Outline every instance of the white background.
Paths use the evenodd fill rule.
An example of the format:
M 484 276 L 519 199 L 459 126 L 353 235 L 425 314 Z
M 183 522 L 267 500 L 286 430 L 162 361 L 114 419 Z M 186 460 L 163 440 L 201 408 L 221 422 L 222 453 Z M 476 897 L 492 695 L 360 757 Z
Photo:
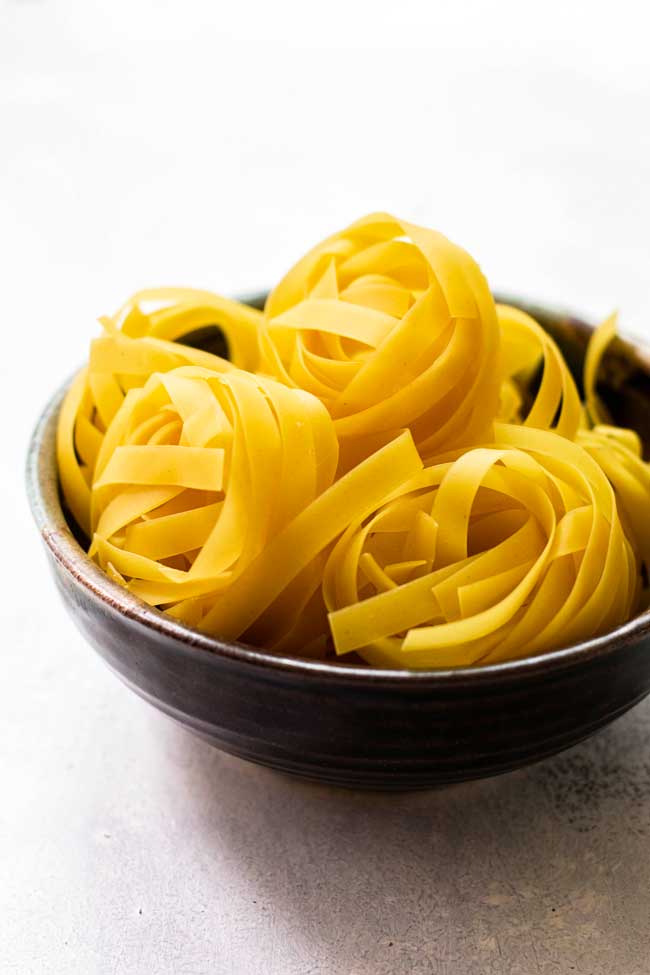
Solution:
M 18 975 L 153 975 L 357 973 L 647 973 L 650 860 L 650 711 L 643 705 L 590 745 L 505 779 L 418 797 L 365 797 L 300 785 L 223 757 L 178 731 L 123 689 L 83 644 L 57 603 L 23 499 L 22 468 L 29 431 L 45 398 L 83 357 L 96 320 L 138 287 L 184 283 L 232 294 L 262 288 L 277 278 L 308 245 L 371 209 L 386 209 L 436 227 L 471 250 L 495 287 L 568 305 L 597 318 L 620 306 L 624 328 L 650 337 L 650 74 L 645 4 L 624 2 L 295 3 L 0 0 L 0 397 L 3 415 L 0 706 L 0 969 Z

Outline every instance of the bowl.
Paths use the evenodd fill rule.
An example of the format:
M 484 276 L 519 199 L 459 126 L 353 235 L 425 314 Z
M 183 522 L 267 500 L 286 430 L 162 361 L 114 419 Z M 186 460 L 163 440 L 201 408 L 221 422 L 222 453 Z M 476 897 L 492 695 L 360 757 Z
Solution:
M 94 649 L 129 688 L 183 726 L 230 754 L 295 775 L 341 786 L 389 790 L 425 788 L 502 773 L 549 756 L 580 741 L 628 710 L 650 692 L 650 615 L 638 617 L 609 634 L 540 656 L 490 666 L 413 672 L 282 657 L 239 643 L 228 643 L 193 630 L 145 604 L 110 580 L 86 555 L 60 500 L 55 457 L 55 430 L 65 386 L 48 403 L 31 438 L 27 472 L 28 495 L 58 591 L 74 621 Z M 604 362 L 602 393 L 619 422 L 634 425 L 650 445 L 650 357 L 641 345 L 618 339 Z M 508 297 L 510 302 L 531 312 L 558 341 L 578 377 L 591 327 L 562 312 Z

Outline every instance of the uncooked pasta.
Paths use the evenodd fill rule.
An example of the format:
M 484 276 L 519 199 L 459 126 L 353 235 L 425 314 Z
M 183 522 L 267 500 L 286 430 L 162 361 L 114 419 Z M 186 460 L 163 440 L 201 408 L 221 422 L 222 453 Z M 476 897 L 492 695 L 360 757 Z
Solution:
M 88 553 L 115 583 L 192 628 L 282 654 L 358 661 L 377 667 L 421 669 L 484 665 L 542 653 L 611 631 L 648 605 L 650 471 L 637 433 L 617 426 L 598 393 L 601 362 L 617 332 L 614 315 L 595 331 L 587 351 L 581 389 L 553 338 L 523 309 L 496 304 L 481 269 L 467 252 L 432 230 L 380 213 L 363 218 L 310 250 L 270 292 L 264 312 L 205 291 L 169 288 L 139 292 L 113 316 L 101 318 L 102 334 L 92 340 L 87 364 L 69 386 L 59 417 L 57 455 L 63 497 L 71 516 L 88 539 Z M 216 324 L 223 332 L 228 359 L 183 343 L 189 334 Z

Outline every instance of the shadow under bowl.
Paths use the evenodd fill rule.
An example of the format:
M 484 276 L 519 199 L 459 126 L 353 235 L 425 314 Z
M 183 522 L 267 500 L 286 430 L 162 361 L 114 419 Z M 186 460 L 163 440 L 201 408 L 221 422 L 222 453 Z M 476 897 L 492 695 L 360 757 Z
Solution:
M 55 433 L 64 387 L 53 397 L 40 418 L 30 445 L 27 472 L 28 496 L 59 593 L 79 629 L 114 672 L 137 694 L 190 730 L 232 755 L 310 779 L 343 786 L 387 790 L 425 788 L 501 773 L 532 762 L 571 746 L 619 716 L 650 692 L 650 616 L 636 618 L 610 634 L 537 657 L 483 667 L 411 672 L 280 657 L 242 644 L 224 642 L 191 629 L 147 605 L 111 581 L 85 554 L 62 507 L 56 470 Z M 650 358 L 641 346 L 618 339 L 605 359 L 601 392 L 619 423 L 634 426 L 650 446 Z M 506 299 L 532 313 L 557 340 L 578 380 L 591 327 L 570 315 L 516 299 Z

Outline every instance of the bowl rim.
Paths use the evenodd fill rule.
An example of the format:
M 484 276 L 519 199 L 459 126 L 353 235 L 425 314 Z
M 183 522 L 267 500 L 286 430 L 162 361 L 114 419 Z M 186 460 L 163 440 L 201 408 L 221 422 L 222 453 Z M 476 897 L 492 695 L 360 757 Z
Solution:
M 216 666 L 224 659 L 312 679 L 323 678 L 353 683 L 398 684 L 407 689 L 441 685 L 473 685 L 513 678 L 525 678 L 581 664 L 612 653 L 650 633 L 650 609 L 606 634 L 542 654 L 491 664 L 449 668 L 414 670 L 353 665 L 340 661 L 322 661 L 276 654 L 236 641 L 224 641 L 193 628 L 150 606 L 109 578 L 87 555 L 73 534 L 61 505 L 56 464 L 56 427 L 60 406 L 75 373 L 66 380 L 48 401 L 38 419 L 30 439 L 26 467 L 26 485 L 28 501 L 42 540 L 57 564 L 93 599 L 139 624 L 169 638 L 168 647 L 195 660 L 197 650 L 203 652 L 203 663 Z M 512 296 L 498 295 L 497 300 L 537 309 L 547 316 L 570 319 L 582 328 L 592 329 L 585 319 L 559 307 Z M 647 358 L 650 350 L 643 340 L 626 334 L 621 337 Z M 259 304 L 262 294 L 239 299 L 251 304 Z

